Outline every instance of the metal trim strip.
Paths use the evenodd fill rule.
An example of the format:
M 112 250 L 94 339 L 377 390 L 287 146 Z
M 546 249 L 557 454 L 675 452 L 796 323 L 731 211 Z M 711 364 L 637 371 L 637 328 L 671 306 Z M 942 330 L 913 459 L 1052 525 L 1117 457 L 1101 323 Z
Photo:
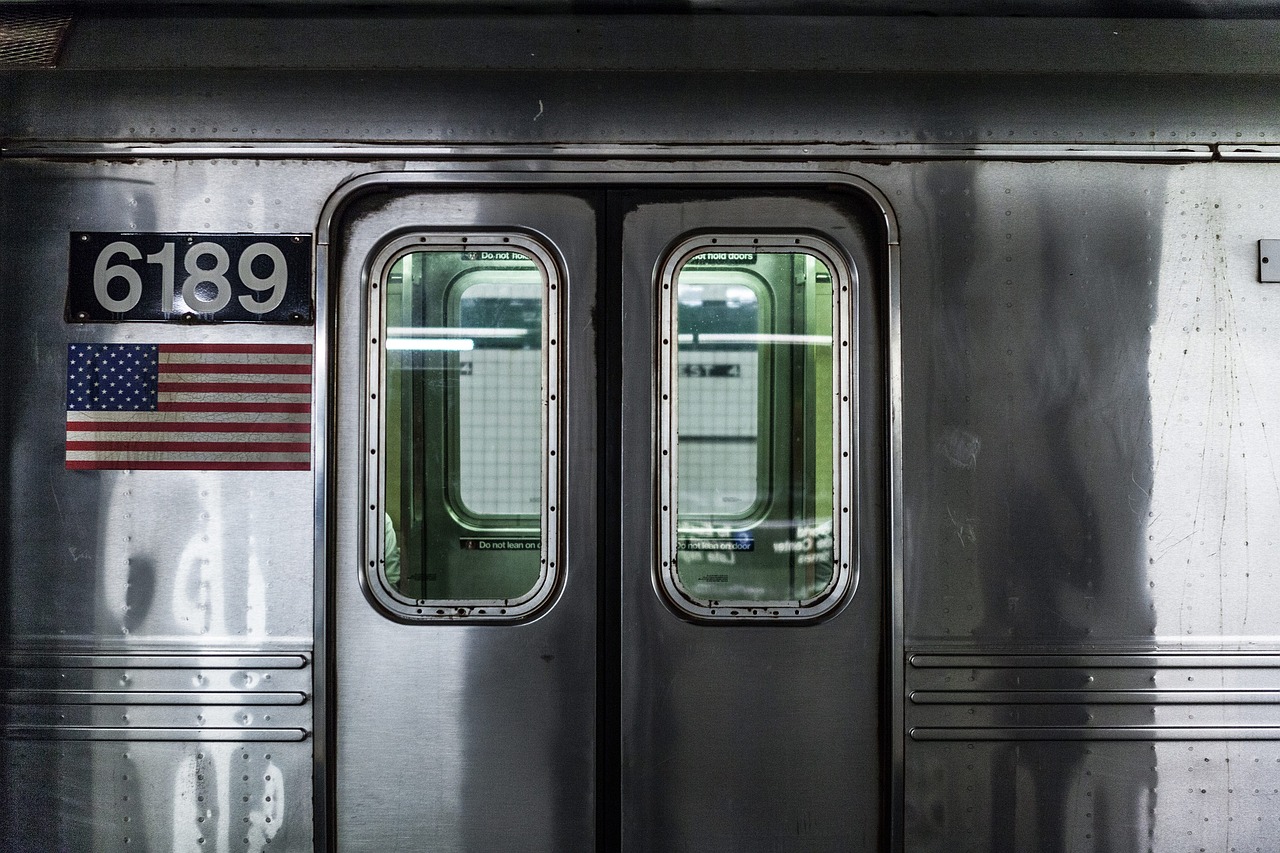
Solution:
M 890 849 L 897 852 L 905 849 L 905 685 L 905 547 L 903 445 L 902 427 L 904 410 L 901 311 L 900 250 L 895 235 L 888 248 L 887 267 L 888 285 L 887 396 L 889 457 L 887 468 L 889 491 L 887 504 L 889 576 L 887 580 L 889 596 L 887 664 L 888 668 L 889 722 L 887 729 L 891 799 L 889 807 L 889 827 Z
M 989 691 L 959 691 L 933 690 L 911 691 L 910 702 L 919 705 L 994 705 L 1023 704 L 1076 705 L 1137 704 L 1141 705 L 1258 704 L 1267 705 L 1280 704 L 1280 690 L 1057 690 L 1045 690 Z
M 3 729 L 4 739 L 35 741 L 140 741 L 163 742 L 299 742 L 307 739 L 306 731 L 298 728 L 246 729 L 219 728 L 215 729 L 174 728 L 149 728 L 62 726 L 7 725 Z
M 1218 145 L 1217 150 L 1218 155 L 1221 160 L 1231 162 L 1274 162 L 1280 160 L 1280 144 L 1234 144 L 1232 145 Z
M 124 691 L 13 689 L 0 693 L 0 703 L 11 705 L 149 705 L 172 706 L 241 706 L 304 705 L 308 696 L 301 692 L 207 691 Z
M 1250 145 L 1222 147 L 1206 144 L 1005 143 L 995 144 L 951 143 L 835 143 L 804 145 L 709 145 L 588 143 L 557 145 L 493 145 L 457 146 L 360 143 L 266 143 L 230 144 L 218 141 L 161 143 L 89 142 L 50 140 L 0 147 L 0 158 L 93 158 L 97 159 L 198 158 L 408 160 L 428 161 L 455 157 L 478 157 L 562 160 L 596 157 L 630 158 L 659 156 L 672 159 L 716 157 L 739 160 L 828 159 L 891 161 L 954 159 L 1042 161 L 1070 160 L 1114 161 L 1208 162 L 1221 153 L 1223 159 L 1250 159 L 1239 154 L 1267 147 Z
M 989 669 L 1044 668 L 1081 669 L 1094 668 L 1129 668 L 1152 669 L 1157 668 L 1194 669 L 1249 668 L 1269 669 L 1280 668 L 1280 656 L 1267 653 L 1229 653 L 1225 654 L 1154 652 L 1150 654 L 1108 654 L 1086 655 L 1016 654 L 994 655 L 960 654 L 910 654 L 907 659 L 913 668 Z
M 337 485 L 328 478 L 329 461 L 334 457 L 330 443 L 337 431 L 329 428 L 334 415 L 330 405 L 333 357 L 330 348 L 330 323 L 336 322 L 328 308 L 330 260 L 328 241 L 321 242 L 322 233 L 318 230 L 315 244 L 314 285 L 315 314 L 313 364 L 312 452 L 313 456 L 313 557 L 314 655 L 312 728 L 315 740 L 312 752 L 312 795 L 314 845 L 315 851 L 331 851 L 330 839 L 337 837 L 331 803 L 336 746 L 334 697 L 329 688 L 336 676 L 333 649 L 334 602 L 330 598 L 329 565 L 332 537 L 336 535 L 330 528 L 328 513 L 331 491 Z
M 304 669 L 308 664 L 308 659 L 302 655 L 273 656 L 231 655 L 224 656 L 210 655 L 96 654 L 70 654 L 11 652 L 0 656 L 0 669 L 198 669 Z
M 889 246 L 899 244 L 899 230 L 891 205 L 883 192 L 866 178 L 838 168 L 839 164 L 776 161 L 765 164 L 748 162 L 624 162 L 602 163 L 531 160 L 520 159 L 485 165 L 456 161 L 413 164 L 413 171 L 375 171 L 355 176 L 337 187 L 324 206 L 316 227 L 317 263 L 321 260 L 320 248 L 327 250 L 336 227 L 336 218 L 347 204 L 366 192 L 412 188 L 435 189 L 468 185 L 495 187 L 535 186 L 551 184 L 592 186 L 670 184 L 674 179 L 690 186 L 744 185 L 753 186 L 841 186 L 864 193 L 883 213 Z M 669 156 L 691 156 L 689 152 L 668 151 Z M 328 277 L 322 278 L 317 265 L 317 286 Z M 720 152 L 737 155 L 733 148 Z
M 914 727 L 909 732 L 911 739 L 918 742 L 969 742 L 1018 741 L 1022 742 L 1081 741 L 1280 741 L 1280 726 L 1270 727 L 1096 727 L 1063 726 L 1059 727 L 991 728 Z

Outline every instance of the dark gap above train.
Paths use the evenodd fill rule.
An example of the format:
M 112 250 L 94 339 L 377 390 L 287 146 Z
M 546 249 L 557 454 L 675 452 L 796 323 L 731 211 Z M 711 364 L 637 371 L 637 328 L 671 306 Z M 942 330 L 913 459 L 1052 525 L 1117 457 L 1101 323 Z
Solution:
M 251 14 L 256 10 L 404 10 L 474 14 L 542 13 L 551 14 L 598 13 L 606 14 L 685 13 L 724 15 L 792 14 L 833 16 L 886 16 L 1081 18 L 1138 18 L 1259 19 L 1280 17 L 1280 3 L 1275 0 L 256 0 L 250 4 L 240 0 L 131 0 L 125 3 L 108 0 L 9 0 L 12 6 L 53 6 L 82 9 L 162 9 L 168 7 L 232 9 Z

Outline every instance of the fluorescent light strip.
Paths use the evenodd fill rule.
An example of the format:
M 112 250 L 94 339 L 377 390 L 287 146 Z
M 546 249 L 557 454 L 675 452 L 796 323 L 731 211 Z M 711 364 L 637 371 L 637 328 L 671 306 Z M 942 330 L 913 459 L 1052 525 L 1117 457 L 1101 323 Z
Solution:
M 388 336 L 398 336 L 404 338 L 436 337 L 441 338 L 459 337 L 474 338 L 517 338 L 527 336 L 531 330 L 520 328 L 479 328 L 457 327 L 388 327 Z
M 388 351 L 473 351 L 476 343 L 471 338 L 457 339 L 419 338 L 388 338 L 386 343 Z
M 783 344 L 832 346 L 832 336 L 822 335 L 748 333 L 708 333 L 697 335 L 697 342 L 701 344 Z

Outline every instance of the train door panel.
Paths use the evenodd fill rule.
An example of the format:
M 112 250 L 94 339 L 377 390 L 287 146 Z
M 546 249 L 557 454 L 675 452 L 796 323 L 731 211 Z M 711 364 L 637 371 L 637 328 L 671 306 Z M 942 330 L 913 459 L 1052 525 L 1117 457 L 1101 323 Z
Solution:
M 596 660 L 595 370 L 591 339 L 565 341 L 562 328 L 588 326 L 595 291 L 597 202 L 582 193 L 411 192 L 371 195 L 352 202 L 343 219 L 336 322 L 330 324 L 337 356 L 332 568 L 332 807 L 337 850 L 582 850 L 595 844 Z M 575 483 L 571 498 L 561 480 Z
M 620 771 L 623 848 L 638 850 L 881 850 L 884 744 L 882 717 L 884 422 L 881 280 L 872 214 L 850 199 L 785 192 L 638 192 L 617 194 L 612 213 L 621 233 L 623 343 L 628 357 L 622 368 L 621 650 Z
M 870 218 L 854 204 L 796 194 L 597 189 L 555 192 L 411 192 L 360 199 L 346 214 L 337 325 L 338 421 L 336 429 L 333 802 L 338 849 L 874 850 L 882 839 L 882 518 L 873 491 L 882 485 L 877 274 Z

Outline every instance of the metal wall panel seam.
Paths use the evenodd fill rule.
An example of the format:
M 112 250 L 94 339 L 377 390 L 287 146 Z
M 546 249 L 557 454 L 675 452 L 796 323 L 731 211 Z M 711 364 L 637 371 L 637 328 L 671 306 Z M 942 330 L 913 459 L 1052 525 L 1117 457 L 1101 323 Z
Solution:
M 331 725 L 333 698 L 328 687 L 332 678 L 332 631 L 334 602 L 330 598 L 330 555 L 333 551 L 328 513 L 330 483 L 327 476 L 331 457 L 329 442 L 336 431 L 330 429 L 330 403 L 333 393 L 330 374 L 329 294 L 330 232 L 326 226 L 336 224 L 336 219 L 322 220 L 315 233 L 314 298 L 316 314 L 313 372 L 313 415 L 311 437 L 313 460 L 313 494 L 314 660 L 312 729 L 314 734 L 312 777 L 314 850 L 322 853 L 331 850 L 331 840 L 337 836 L 330 804 L 333 787 L 332 777 L 335 772 L 332 761 L 336 745 L 335 734 Z
M 1082 161 L 1203 162 L 1213 160 L 1219 146 L 1208 144 L 1146 144 L 1110 143 L 1082 144 L 1018 143 L 987 144 L 933 143 L 774 145 L 748 144 L 742 145 L 662 144 L 471 145 L 461 146 L 341 143 L 268 143 L 229 144 L 218 141 L 167 143 L 92 142 L 49 140 L 0 147 L 0 158 L 209 158 L 232 157 L 263 159 L 317 158 L 370 160 L 385 159 L 422 160 L 462 156 L 564 159 L 610 156 L 722 157 L 776 159 L 788 157 L 884 160 L 922 160 L 959 159 L 1039 161 L 1075 160 Z M 1223 150 L 1223 159 L 1280 158 L 1280 145 L 1274 153 L 1263 150 L 1272 146 L 1231 146 Z
M 904 517 L 904 488 L 902 422 L 903 418 L 903 375 L 900 262 L 901 248 L 896 238 L 896 227 L 888 249 L 888 348 L 887 359 L 888 449 L 887 472 L 888 484 L 889 596 L 887 666 L 889 717 L 888 729 L 890 765 L 889 841 L 891 851 L 905 850 L 905 774 L 906 754 L 905 731 L 905 582 L 904 575 L 906 536 Z

